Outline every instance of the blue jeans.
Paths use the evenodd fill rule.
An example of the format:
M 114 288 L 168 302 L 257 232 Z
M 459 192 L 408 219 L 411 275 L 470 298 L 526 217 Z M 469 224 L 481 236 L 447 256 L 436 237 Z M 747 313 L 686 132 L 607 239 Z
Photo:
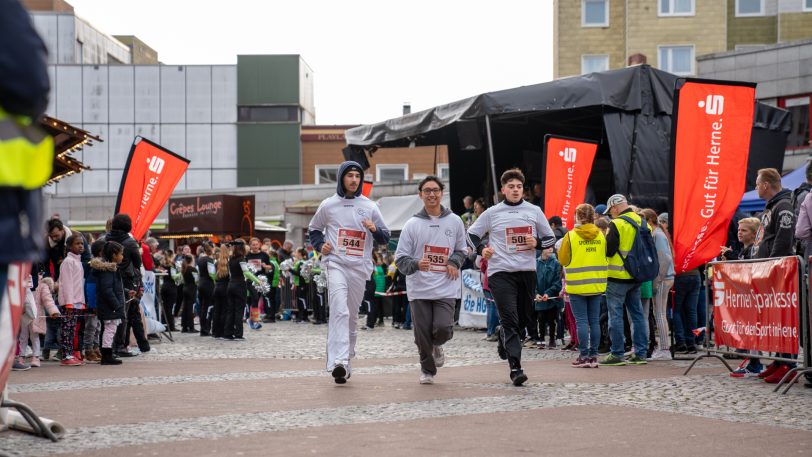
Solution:
M 410 304 L 408 301 L 406 304 L 405 314 L 405 318 L 403 323 L 402 328 L 409 329 L 413 328 L 412 327 L 412 318 L 411 313 Z
M 495 302 L 493 300 L 493 295 L 488 291 L 484 291 L 484 295 L 488 300 L 486 306 L 486 333 L 488 337 L 494 334 L 499 323 L 499 317 Z
M 42 348 L 50 350 L 56 350 L 60 349 L 59 342 L 59 336 L 61 332 L 61 320 L 58 318 L 54 318 L 46 317 L 46 329 L 45 340 Z
M 609 314 L 609 330 L 611 341 L 611 353 L 621 359 L 624 355 L 624 325 L 623 321 L 624 305 L 631 318 L 633 347 L 638 357 L 645 359 L 647 354 L 648 342 L 648 319 L 643 314 L 640 292 L 641 283 L 624 283 L 609 281 L 606 290 L 607 303 Z
M 673 328 L 676 344 L 678 345 L 695 346 L 695 337 L 692 331 L 697 328 L 697 311 L 701 281 L 700 275 L 689 275 L 687 276 L 676 276 L 674 284 L 674 303 Z
M 570 294 L 571 310 L 575 319 L 577 331 L 578 343 L 578 347 L 581 357 L 597 357 L 598 352 L 597 350 L 601 337 L 601 333 L 599 321 L 601 308 L 602 295 L 580 295 Z
M 697 328 L 706 327 L 708 326 L 706 312 L 707 314 L 707 298 L 705 285 L 700 280 L 700 286 L 697 305 Z M 705 331 L 696 336 L 695 339 L 696 344 L 704 344 Z

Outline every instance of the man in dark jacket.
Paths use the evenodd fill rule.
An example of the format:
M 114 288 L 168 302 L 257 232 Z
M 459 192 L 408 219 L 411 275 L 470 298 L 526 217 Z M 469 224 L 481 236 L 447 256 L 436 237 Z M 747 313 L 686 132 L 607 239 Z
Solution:
M 794 236 L 796 220 L 794 211 L 791 201 L 792 191 L 782 188 L 781 177 L 776 168 L 759 169 L 756 181 L 756 189 L 759 197 L 767 201 L 766 207 L 761 217 L 761 224 L 754 243 L 757 245 L 755 258 L 766 258 L 788 256 L 794 255 Z M 778 383 L 795 364 L 777 361 L 772 364 L 759 376 L 769 383 Z M 779 354 L 778 356 L 788 358 L 796 358 L 790 354 Z M 759 364 L 758 359 L 751 359 L 750 364 Z
M 118 266 L 121 275 L 127 301 L 127 317 L 126 322 L 119 326 L 116 336 L 117 353 L 121 356 L 132 356 L 124 349 L 128 344 L 130 329 L 134 333 L 140 352 L 147 352 L 151 349 L 145 333 L 140 311 L 140 301 L 142 282 L 140 269 L 142 265 L 141 254 L 139 244 L 130 234 L 132 227 L 130 215 L 121 213 L 115 215 L 112 220 L 111 231 L 104 235 L 104 239 L 108 241 L 116 241 L 124 247 L 124 258 Z

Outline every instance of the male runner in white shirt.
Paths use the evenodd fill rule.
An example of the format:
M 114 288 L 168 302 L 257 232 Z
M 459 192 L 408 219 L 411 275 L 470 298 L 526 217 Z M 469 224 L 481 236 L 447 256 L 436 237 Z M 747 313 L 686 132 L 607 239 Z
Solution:
M 432 384 L 438 368 L 443 366 L 445 357 L 442 345 L 452 338 L 456 300 L 461 296 L 459 270 L 465 258 L 466 240 L 463 220 L 441 205 L 444 186 L 436 176 L 428 176 L 418 184 L 418 193 L 425 207 L 407 221 L 402 230 L 395 255 L 396 266 L 406 276 L 407 294 L 413 319 L 415 343 L 418 347 L 421 367 L 420 384 Z
M 309 239 L 315 250 L 322 254 L 322 269 L 328 273 L 328 299 L 330 311 L 327 344 L 327 367 L 337 384 L 344 384 L 351 374 L 350 361 L 355 355 L 355 345 L 357 337 L 357 323 L 359 307 L 363 299 L 366 281 L 370 278 L 373 267 L 371 254 L 374 241 L 383 244 L 389 243 L 390 233 L 382 219 L 377 204 L 362 195 L 363 170 L 357 162 L 347 161 L 340 165 L 336 194 L 324 200 L 318 208 L 309 225 Z
M 500 358 L 509 360 L 510 378 L 514 385 L 519 386 L 528 380 L 521 367 L 522 332 L 526 327 L 531 316 L 536 282 L 536 247 L 546 248 L 554 246 L 555 237 L 544 214 L 539 207 L 523 200 L 524 175 L 519 169 L 515 168 L 504 172 L 501 177 L 501 191 L 506 199 L 482 213 L 468 230 L 470 242 L 481 256 L 488 260 L 488 282 L 498 310 L 501 326 L 499 333 L 498 350 Z M 489 247 L 481 240 L 489 233 Z

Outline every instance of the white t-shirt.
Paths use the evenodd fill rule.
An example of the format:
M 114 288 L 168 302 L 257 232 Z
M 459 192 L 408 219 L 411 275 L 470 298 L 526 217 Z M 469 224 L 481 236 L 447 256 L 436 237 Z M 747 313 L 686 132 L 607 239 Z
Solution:
M 533 237 L 549 241 L 551 246 L 555 238 L 546 218 L 539 207 L 524 200 L 517 205 L 512 206 L 502 202 L 488 209 L 480 215 L 467 232 L 480 238 L 489 233 L 489 246 L 494 249 L 494 253 L 488 263 L 488 276 L 499 272 L 536 271 L 536 250 L 527 244 L 528 238 Z
M 363 219 L 370 219 L 377 227 L 386 229 L 377 204 L 362 196 L 349 199 L 340 197 L 336 194 L 322 201 L 308 227 L 311 231 L 316 230 L 323 233 L 325 242 L 331 243 L 332 249 L 331 253 L 322 257 L 322 262 L 328 265 L 337 265 L 359 271 L 363 271 L 368 278 L 372 273 L 373 267 L 371 256 L 373 245 L 372 232 L 366 229 L 362 224 Z
M 446 276 L 448 261 L 455 251 L 464 251 L 466 247 L 466 239 L 464 225 L 461 219 L 452 213 L 448 213 L 445 217 L 435 217 L 431 216 L 427 219 L 423 217 L 414 216 L 406 222 L 401 232 L 395 256 L 396 260 L 403 256 L 407 256 L 418 261 L 425 257 L 429 258 L 431 264 L 428 272 L 419 271 L 406 276 L 407 294 L 409 300 L 419 299 L 430 300 L 452 298 L 461 298 L 461 285 L 459 277 L 455 280 L 450 279 Z

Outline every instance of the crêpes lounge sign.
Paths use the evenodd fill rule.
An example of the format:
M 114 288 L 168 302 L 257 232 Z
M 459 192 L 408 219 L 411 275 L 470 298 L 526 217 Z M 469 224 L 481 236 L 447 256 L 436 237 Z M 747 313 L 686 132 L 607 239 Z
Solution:
M 177 199 L 180 201 L 171 201 L 169 208 L 170 215 L 182 218 L 198 217 L 204 215 L 216 215 L 223 210 L 223 198 L 219 197 L 195 197 L 192 202 L 191 199 Z

